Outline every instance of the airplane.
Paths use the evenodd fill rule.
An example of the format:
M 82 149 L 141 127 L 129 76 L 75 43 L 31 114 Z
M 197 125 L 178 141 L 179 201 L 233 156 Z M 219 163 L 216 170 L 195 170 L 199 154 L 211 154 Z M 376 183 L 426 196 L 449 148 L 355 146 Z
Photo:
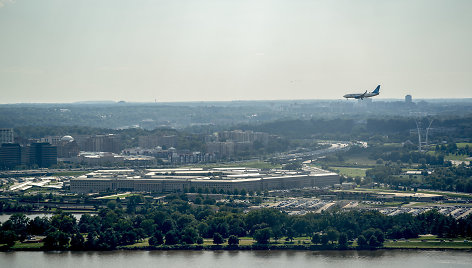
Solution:
M 373 97 L 379 95 L 380 85 L 379 85 L 371 92 L 367 92 L 367 89 L 364 93 L 348 94 L 347 94 L 342 97 L 346 98 L 350 98 L 359 99 L 363 100 L 364 98 Z

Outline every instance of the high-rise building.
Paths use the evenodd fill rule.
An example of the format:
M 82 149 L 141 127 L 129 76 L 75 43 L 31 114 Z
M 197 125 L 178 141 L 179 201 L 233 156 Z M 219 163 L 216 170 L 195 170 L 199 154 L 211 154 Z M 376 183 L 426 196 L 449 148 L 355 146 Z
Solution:
M 215 153 L 219 155 L 224 157 L 234 155 L 235 147 L 235 143 L 231 141 L 227 141 L 229 142 L 212 142 L 206 143 L 206 149 L 208 153 Z
M 405 98 L 405 103 L 412 103 L 412 96 L 410 95 L 406 95 Z
M 10 169 L 15 167 L 21 164 L 21 148 L 19 144 L 9 143 L 3 143 L 0 148 L 0 169 Z
M 263 144 L 267 144 L 268 143 L 269 135 L 268 133 L 259 132 L 247 131 L 238 130 L 234 130 L 232 131 L 224 131 L 220 133 L 219 134 L 219 138 L 223 140 L 229 141 L 240 142 L 250 142 L 259 141 L 263 143 Z
M 53 165 L 57 164 L 57 147 L 47 143 L 36 142 L 38 143 L 33 143 L 29 146 L 27 151 L 28 161 L 30 165 L 37 165 L 40 167 L 49 167 Z
M 0 145 L 4 143 L 13 143 L 14 141 L 13 133 L 13 129 L 11 128 L 0 128 Z
M 81 150 L 93 152 L 105 152 L 120 153 L 121 151 L 121 142 L 119 138 L 119 136 L 112 134 L 109 134 L 105 135 L 95 135 L 88 138 L 87 138 L 83 144 L 83 148 L 81 148 Z M 80 142 L 79 145 L 80 147 Z
M 151 135 L 149 136 L 140 136 L 138 142 L 139 147 L 144 148 L 154 148 L 158 146 L 173 147 L 176 145 L 177 137 L 174 135 Z

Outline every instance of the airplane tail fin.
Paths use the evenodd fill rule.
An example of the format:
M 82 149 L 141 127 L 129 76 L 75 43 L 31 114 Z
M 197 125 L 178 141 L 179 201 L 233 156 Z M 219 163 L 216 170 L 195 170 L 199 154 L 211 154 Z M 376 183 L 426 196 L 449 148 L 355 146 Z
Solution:
M 380 85 L 378 85 L 372 93 L 379 93 L 380 87 Z

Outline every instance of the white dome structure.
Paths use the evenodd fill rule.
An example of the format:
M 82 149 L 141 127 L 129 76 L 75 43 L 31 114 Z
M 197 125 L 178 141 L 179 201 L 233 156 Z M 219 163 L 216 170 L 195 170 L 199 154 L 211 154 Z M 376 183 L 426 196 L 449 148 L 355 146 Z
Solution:
M 74 139 L 72 136 L 68 135 L 64 136 L 61 138 L 61 141 L 71 142 L 75 140 Z

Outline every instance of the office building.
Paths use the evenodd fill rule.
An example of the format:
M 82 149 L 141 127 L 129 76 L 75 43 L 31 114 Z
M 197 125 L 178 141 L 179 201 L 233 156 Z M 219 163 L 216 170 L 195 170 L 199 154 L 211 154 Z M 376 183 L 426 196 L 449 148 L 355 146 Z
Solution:
M 9 143 L 3 143 L 0 148 L 0 169 L 11 169 L 16 167 L 17 166 L 21 165 L 21 147 L 19 144 Z
M 14 142 L 13 129 L 11 128 L 0 128 L 0 145 L 4 143 L 12 143 Z
M 121 142 L 118 135 L 111 134 L 107 134 L 105 135 L 94 135 L 87 138 L 81 142 L 82 144 L 81 151 L 98 152 L 102 152 L 121 153 Z M 80 147 L 80 142 L 79 145 Z
M 47 143 L 36 142 L 31 144 L 27 149 L 27 153 L 28 161 L 29 165 L 36 165 L 42 168 L 46 168 L 51 166 L 57 164 L 57 147 Z

